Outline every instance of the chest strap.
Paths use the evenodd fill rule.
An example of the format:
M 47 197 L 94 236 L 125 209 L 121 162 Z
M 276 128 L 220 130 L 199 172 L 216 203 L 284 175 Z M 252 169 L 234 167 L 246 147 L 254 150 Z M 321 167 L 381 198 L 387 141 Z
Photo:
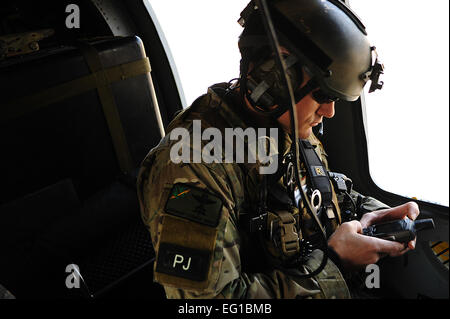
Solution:
M 300 143 L 304 146 L 299 148 L 305 164 L 306 173 L 310 183 L 312 190 L 318 189 L 321 193 L 322 201 L 323 206 L 327 208 L 332 206 L 332 197 L 333 199 L 331 184 L 328 176 L 327 171 L 311 143 L 307 140 L 301 140 Z

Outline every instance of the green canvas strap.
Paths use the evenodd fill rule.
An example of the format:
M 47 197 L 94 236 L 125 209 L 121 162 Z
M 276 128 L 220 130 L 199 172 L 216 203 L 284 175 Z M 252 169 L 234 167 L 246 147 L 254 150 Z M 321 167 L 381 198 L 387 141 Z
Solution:
M 93 73 L 38 92 L 34 94 L 9 101 L 0 106 L 0 123 L 5 122 L 32 112 L 52 104 L 97 88 L 96 78 L 97 74 Z M 114 66 L 103 70 L 107 75 L 108 80 L 112 83 L 134 77 L 139 75 L 148 73 L 151 71 L 149 62 L 147 56 L 146 58 L 128 63 Z
M 111 134 L 119 163 L 122 171 L 129 171 L 132 167 L 131 157 L 127 146 L 117 109 L 111 91 L 110 84 L 140 75 L 149 73 L 151 69 L 149 61 L 147 57 L 143 59 L 103 69 L 102 67 L 90 67 L 92 73 L 87 75 L 38 92 L 34 94 L 9 101 L 0 106 L 0 123 L 6 122 L 58 102 L 94 89 L 99 90 L 99 95 Z M 111 112 L 111 116 L 107 115 L 111 109 L 116 109 Z M 114 133 L 117 127 L 119 127 L 119 133 Z M 118 125 L 114 118 L 119 119 Z M 112 101 L 113 105 L 107 101 Z
M 120 119 L 120 115 L 116 104 L 110 82 L 101 62 L 98 52 L 93 46 L 85 42 L 79 42 L 78 45 L 83 54 L 92 74 L 94 73 L 98 95 L 102 106 L 105 117 L 112 139 L 116 155 L 122 172 L 126 173 L 131 171 L 133 169 L 133 165 L 131 156 L 122 124 Z

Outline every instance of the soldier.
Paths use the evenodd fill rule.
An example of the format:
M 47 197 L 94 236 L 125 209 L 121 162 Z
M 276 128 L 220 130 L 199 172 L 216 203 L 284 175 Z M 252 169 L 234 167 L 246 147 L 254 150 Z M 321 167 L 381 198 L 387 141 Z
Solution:
M 311 131 L 324 119 L 334 117 L 334 103 L 338 98 L 350 101 L 357 100 L 369 78 L 376 89 L 381 65 L 373 59 L 374 53 L 367 40 L 364 27 L 348 8 L 339 1 L 301 0 L 272 0 L 268 5 L 279 36 L 288 76 L 295 91 L 298 135 L 301 139 L 303 177 L 299 184 L 292 172 L 294 129 L 287 103 L 288 95 L 260 14 L 259 1 L 252 1 L 242 13 L 240 22 L 245 28 L 238 41 L 241 54 L 241 78 L 236 82 L 213 85 L 187 109 L 178 114 L 168 127 L 168 133 L 143 161 L 138 180 L 138 191 L 143 221 L 149 228 L 157 256 L 154 271 L 154 280 L 164 286 L 167 298 L 351 298 L 343 272 L 377 262 L 382 255 L 398 256 L 415 247 L 414 241 L 405 245 L 362 235 L 362 228 L 381 221 L 408 217 L 413 220 L 419 215 L 418 206 L 412 202 L 392 209 L 370 197 L 362 197 L 352 190 L 351 197 L 360 196 L 361 205 L 355 213 L 361 220 L 343 221 L 337 195 L 325 172 L 328 168 L 325 153 L 320 142 Z M 271 163 L 277 164 L 277 169 L 269 174 L 260 173 L 267 163 L 260 159 L 252 161 L 257 150 L 264 149 Z M 267 136 L 264 143 L 252 143 L 257 129 L 276 129 L 276 136 Z M 306 197 L 310 197 L 314 212 L 309 214 Z M 226 135 L 231 129 L 246 134 Z M 308 175 L 305 171 L 310 165 L 316 172 Z M 234 161 L 230 161 L 227 152 L 232 148 Z M 321 184 L 316 191 L 313 182 Z

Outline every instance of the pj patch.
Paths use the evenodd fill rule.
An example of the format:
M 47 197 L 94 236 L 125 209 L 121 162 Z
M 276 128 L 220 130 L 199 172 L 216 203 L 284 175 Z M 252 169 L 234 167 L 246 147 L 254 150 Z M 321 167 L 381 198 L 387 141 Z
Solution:
M 200 282 L 205 280 L 209 269 L 209 264 L 211 252 L 204 250 L 188 248 L 177 245 L 165 243 L 160 243 L 158 261 L 156 268 L 157 272 L 184 278 Z
M 222 202 L 220 198 L 201 189 L 183 184 L 174 184 L 166 204 L 165 211 L 170 214 L 212 227 L 216 227 L 219 221 L 222 208 Z

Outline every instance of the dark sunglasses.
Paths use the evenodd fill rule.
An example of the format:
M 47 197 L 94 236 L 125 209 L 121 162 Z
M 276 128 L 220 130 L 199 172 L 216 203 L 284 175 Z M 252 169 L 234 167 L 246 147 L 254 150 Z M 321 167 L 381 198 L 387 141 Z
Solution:
M 318 90 L 312 92 L 312 96 L 315 101 L 320 104 L 327 104 L 338 101 L 340 99 L 336 97 L 333 97 L 327 94 L 320 90 Z

